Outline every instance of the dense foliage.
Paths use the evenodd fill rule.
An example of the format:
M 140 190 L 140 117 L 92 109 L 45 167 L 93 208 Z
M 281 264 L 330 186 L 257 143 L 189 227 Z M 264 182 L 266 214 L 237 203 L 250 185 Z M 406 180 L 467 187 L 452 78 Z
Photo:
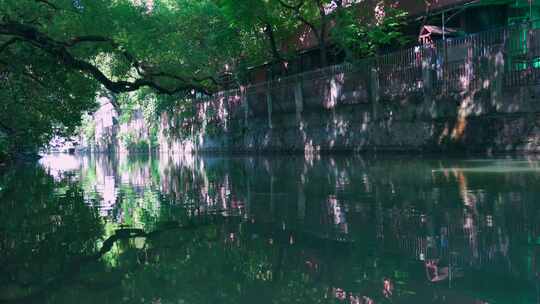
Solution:
M 223 88 L 243 81 L 246 68 L 269 61 L 284 62 L 293 56 L 297 48 L 294 43 L 295 37 L 307 29 L 307 35 L 312 35 L 321 47 L 321 65 L 325 65 L 331 42 L 349 50 L 350 57 L 371 54 L 379 45 L 391 43 L 400 38 L 399 28 L 403 13 L 382 2 L 374 6 L 348 7 L 338 0 L 156 0 L 0 0 L 0 159 L 17 152 L 37 151 L 55 135 L 70 135 L 81 122 L 81 113 L 91 111 L 95 106 L 95 98 L 102 90 L 129 97 L 116 99 L 127 103 L 148 104 L 145 100 L 152 100 L 150 113 L 174 105 L 179 100 L 186 100 L 197 94 L 208 94 Z M 145 94 L 126 94 L 143 89 Z M 228 75 L 227 82 L 223 81 L 223 75 Z M 115 102 L 118 110 L 122 106 Z
M 325 66 L 329 63 L 328 58 L 331 52 L 344 51 L 347 55 L 347 60 L 352 60 L 367 56 L 374 55 L 378 48 L 392 44 L 401 45 L 406 42 L 401 31 L 407 13 L 397 8 L 397 1 L 324 0 L 220 0 L 225 14 L 233 24 L 239 25 L 242 30 L 255 29 L 264 40 L 274 60 L 279 61 L 285 61 L 307 45 L 301 45 L 298 40 L 290 37 L 301 37 L 301 40 L 313 42 L 306 47 L 318 46 L 320 50 L 320 65 Z
M 213 80 L 217 72 L 230 60 L 236 58 L 240 48 L 234 45 L 236 34 L 220 16 L 218 6 L 211 1 L 154 1 L 152 5 L 140 1 L 120 0 L 75 1 L 67 0 L 0 0 L 0 70 L 1 78 L 0 95 L 2 100 L 0 113 L 1 129 L 0 133 L 8 139 L 0 150 L 19 151 L 36 150 L 44 144 L 57 132 L 72 131 L 80 122 L 81 112 L 91 110 L 98 90 L 107 90 L 117 93 L 134 91 L 146 87 L 160 93 L 182 96 L 219 89 L 219 84 Z

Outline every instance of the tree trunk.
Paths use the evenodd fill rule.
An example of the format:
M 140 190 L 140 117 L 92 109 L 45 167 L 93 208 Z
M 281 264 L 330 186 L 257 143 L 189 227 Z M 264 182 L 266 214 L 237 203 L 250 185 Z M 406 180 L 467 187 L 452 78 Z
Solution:
M 277 46 L 277 43 L 275 37 L 273 28 L 271 24 L 270 23 L 266 23 L 264 31 L 269 41 L 270 46 L 272 54 L 273 60 L 279 64 L 281 68 L 285 71 L 286 74 L 288 74 L 288 70 L 287 63 L 286 59 L 282 56 Z
M 328 64 L 328 52 L 326 43 L 324 39 L 322 39 L 321 38 L 319 48 L 320 46 L 320 67 L 323 68 L 327 66 Z
M 317 1 L 319 9 L 320 19 L 319 43 L 320 55 L 320 67 L 323 68 L 327 66 L 328 64 L 328 56 L 326 40 L 327 26 L 326 14 L 324 6 L 321 1 Z

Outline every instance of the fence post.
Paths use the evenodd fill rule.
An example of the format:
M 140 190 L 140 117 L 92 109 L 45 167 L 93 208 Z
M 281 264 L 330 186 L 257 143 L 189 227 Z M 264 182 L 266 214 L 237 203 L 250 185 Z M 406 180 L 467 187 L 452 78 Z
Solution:
M 421 65 L 422 63 L 422 82 L 424 97 L 424 101 L 426 104 L 430 102 L 433 90 L 433 64 L 432 66 L 433 58 L 433 52 L 429 52 L 425 49 L 420 53 L 423 53 L 422 60 Z
M 230 95 L 227 93 L 223 95 L 222 102 L 223 109 L 224 125 L 224 131 L 226 132 L 230 131 L 228 130 L 229 120 L 229 101 Z
M 189 138 L 194 147 L 195 146 L 199 143 L 195 143 L 194 132 L 194 126 L 197 121 L 199 118 L 199 112 L 195 102 L 193 102 L 192 104 L 191 102 L 192 112 L 193 113 L 195 113 L 194 117 L 191 118 L 190 131 L 190 136 Z M 203 106 L 204 111 L 206 111 L 204 107 L 204 103 Z
M 464 65 L 464 73 L 466 77 L 467 81 L 465 81 L 464 88 L 468 95 L 471 92 L 475 89 L 478 89 L 477 78 L 475 75 L 477 72 L 474 65 L 474 60 L 478 59 L 475 55 L 475 50 L 476 46 L 474 43 L 476 39 L 467 39 L 467 56 Z M 447 61 L 444 62 L 448 65 Z
M 208 119 L 207 120 L 208 113 L 207 113 L 210 102 L 210 99 L 208 99 L 208 101 L 203 102 L 202 105 L 202 116 L 201 129 L 204 134 L 206 134 L 207 125 Z M 197 112 L 197 117 L 199 114 L 199 110 L 196 106 L 195 108 Z
M 268 125 L 271 130 L 272 128 L 272 98 L 270 84 L 267 85 L 266 96 L 267 109 L 268 119 Z
M 422 86 L 424 90 L 424 95 L 431 95 L 433 88 L 433 67 L 431 63 L 433 62 L 432 56 L 433 56 L 432 52 L 423 52 L 425 56 L 422 56 Z
M 294 94 L 296 113 L 296 118 L 298 123 L 300 123 L 302 118 L 303 106 L 303 99 L 302 84 L 301 79 L 299 76 L 294 86 Z
M 379 84 L 378 73 L 376 61 L 374 61 L 375 63 L 373 66 L 372 64 L 369 71 L 370 73 L 370 88 L 372 107 L 372 116 L 374 120 L 376 120 L 378 115 L 378 107 L 380 95 L 379 94 L 379 88 L 380 90 Z
M 492 54 L 490 62 L 491 67 L 490 69 L 492 72 L 493 77 L 492 81 L 490 85 L 490 89 L 492 94 L 492 101 L 496 106 L 496 107 L 500 105 L 502 101 L 502 92 L 504 82 L 505 66 L 505 61 L 503 51 L 502 49 L 496 49 L 496 51 Z

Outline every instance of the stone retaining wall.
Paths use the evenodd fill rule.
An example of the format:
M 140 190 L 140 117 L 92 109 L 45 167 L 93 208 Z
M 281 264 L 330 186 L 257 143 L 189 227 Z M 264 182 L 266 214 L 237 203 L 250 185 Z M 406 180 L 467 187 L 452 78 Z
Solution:
M 376 151 L 485 152 L 491 153 L 510 152 L 531 153 L 540 152 L 540 103 L 537 98 L 540 87 L 529 86 L 509 89 L 501 92 L 501 96 L 497 98 L 495 90 L 480 90 L 474 94 L 466 94 L 449 97 L 417 95 L 399 99 L 379 100 L 376 104 L 372 103 L 339 106 L 325 111 L 301 111 L 270 115 L 266 117 L 253 117 L 246 121 L 239 119 L 230 121 L 227 129 L 218 134 L 209 134 L 203 129 L 196 132 L 189 139 L 177 140 L 170 137 L 161 138 L 161 151 L 166 152 L 212 152 L 233 153 L 300 152 Z

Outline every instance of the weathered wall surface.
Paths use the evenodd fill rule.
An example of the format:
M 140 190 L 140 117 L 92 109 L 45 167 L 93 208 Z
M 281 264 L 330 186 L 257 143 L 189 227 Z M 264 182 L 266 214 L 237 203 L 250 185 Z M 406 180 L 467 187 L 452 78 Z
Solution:
M 540 152 L 540 104 L 535 97 L 536 87 L 521 87 L 505 91 L 498 102 L 494 98 L 493 91 L 487 90 L 471 97 L 459 95 L 451 98 L 425 98 L 421 95 L 406 99 L 396 100 L 382 100 L 376 104 L 345 105 L 324 111 L 306 111 L 299 113 L 284 113 L 272 115 L 270 125 L 268 117 L 252 117 L 247 122 L 240 120 L 231 121 L 227 129 L 218 134 L 207 134 L 203 129 L 195 133 L 193 137 L 183 140 L 163 139 L 162 151 L 174 152 L 183 151 L 262 153 L 275 151 L 284 152 L 381 151 L 452 151 L 475 152 Z
M 228 120 L 226 128 L 218 121 L 209 122 L 199 129 L 193 129 L 181 140 L 177 130 L 171 126 L 167 115 L 163 115 L 158 149 L 164 153 L 190 152 L 253 153 L 280 152 L 385 151 L 426 151 L 519 152 L 531 153 L 540 152 L 540 103 L 537 96 L 540 96 L 540 85 L 504 89 L 498 99 L 494 90 L 484 89 L 471 96 L 466 95 L 426 97 L 423 93 L 406 98 L 381 99 L 376 103 L 371 102 L 339 105 L 329 109 L 306 109 L 288 113 L 274 113 L 270 115 L 255 115 Z M 137 138 L 145 138 L 144 122 L 138 116 L 130 124 L 96 124 L 95 151 L 108 151 L 127 152 L 117 134 L 124 133 L 137 134 Z M 109 121 L 105 111 L 100 111 L 99 121 Z

